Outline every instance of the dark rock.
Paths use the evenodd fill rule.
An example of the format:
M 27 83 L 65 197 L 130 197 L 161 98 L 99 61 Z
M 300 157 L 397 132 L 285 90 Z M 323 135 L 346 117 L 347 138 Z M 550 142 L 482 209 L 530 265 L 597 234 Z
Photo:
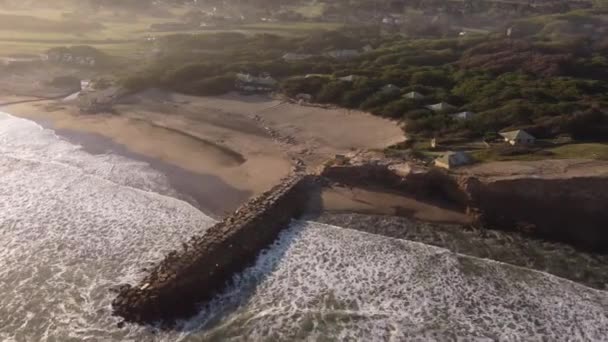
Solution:
M 195 313 L 199 303 L 209 299 L 223 287 L 232 276 L 253 262 L 259 251 L 271 244 L 276 238 L 281 230 L 287 227 L 291 219 L 300 215 L 307 200 L 307 189 L 314 176 L 305 176 L 297 174 L 286 179 L 269 191 L 239 208 L 235 213 L 206 231 L 204 235 L 191 238 L 181 251 L 171 251 L 150 273 L 137 287 L 124 286 L 119 289 L 117 298 L 112 303 L 114 313 L 121 316 L 127 321 L 141 323 L 152 323 L 160 321 L 167 325 L 180 318 L 185 318 Z

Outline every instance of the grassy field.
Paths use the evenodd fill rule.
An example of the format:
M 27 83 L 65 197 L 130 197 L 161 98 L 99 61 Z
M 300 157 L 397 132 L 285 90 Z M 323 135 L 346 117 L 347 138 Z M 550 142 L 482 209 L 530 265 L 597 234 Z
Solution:
M 314 1 L 310 2 L 290 9 L 308 18 L 316 18 L 320 17 L 323 13 L 325 9 L 326 5 L 325 3 L 321 3 Z
M 479 162 L 499 161 L 506 161 L 519 160 L 524 161 L 548 159 L 583 159 L 608 160 L 608 143 L 574 143 L 555 147 L 545 148 L 533 153 L 517 155 L 505 156 L 499 155 L 496 150 L 489 149 L 475 151 L 470 154 Z
M 268 33 L 282 35 L 301 35 L 320 30 L 332 30 L 341 26 L 337 24 L 316 22 L 276 23 L 259 23 L 213 28 L 204 28 L 195 30 L 154 32 L 149 29 L 152 24 L 174 21 L 181 13 L 171 13 L 177 17 L 163 18 L 132 14 L 129 18 L 117 17 L 115 13 L 99 13 L 95 15 L 76 15 L 53 9 L 45 9 L 35 11 L 0 11 L 0 58 L 20 54 L 37 54 L 42 53 L 52 47 L 71 45 L 89 45 L 97 48 L 107 53 L 123 57 L 137 58 L 144 54 L 150 45 L 143 44 L 146 37 L 153 36 L 161 36 L 179 33 L 200 34 L 224 32 L 238 32 L 248 34 Z M 312 16 L 317 9 L 312 5 L 306 9 Z

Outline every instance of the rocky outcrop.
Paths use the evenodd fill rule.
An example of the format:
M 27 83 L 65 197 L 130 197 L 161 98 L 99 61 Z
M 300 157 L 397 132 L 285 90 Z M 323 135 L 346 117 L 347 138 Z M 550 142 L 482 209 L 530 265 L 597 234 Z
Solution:
M 150 323 L 159 321 L 167 323 L 194 314 L 199 303 L 208 299 L 223 287 L 232 276 L 243 269 L 254 260 L 258 252 L 272 243 L 282 229 L 288 226 L 291 219 L 299 215 L 305 206 L 308 184 L 314 181 L 314 177 L 297 174 L 286 179 L 269 191 L 245 204 L 234 213 L 208 230 L 203 235 L 193 237 L 184 245 L 182 250 L 170 253 L 141 283 L 136 286 L 123 285 L 118 291 L 118 296 L 113 302 L 114 313 L 123 317 L 127 322 Z

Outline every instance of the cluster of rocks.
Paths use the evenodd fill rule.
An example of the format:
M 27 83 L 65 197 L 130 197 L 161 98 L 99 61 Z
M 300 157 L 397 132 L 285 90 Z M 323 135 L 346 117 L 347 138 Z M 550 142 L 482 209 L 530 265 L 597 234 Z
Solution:
M 118 288 L 118 294 L 112 305 L 115 313 L 130 322 L 145 323 L 162 322 L 169 324 L 177 319 L 187 317 L 194 314 L 199 303 L 208 299 L 224 287 L 234 274 L 241 271 L 255 259 L 259 251 L 271 244 L 277 237 L 280 231 L 288 226 L 290 221 L 301 214 L 307 200 L 307 189 L 316 177 L 297 173 L 282 180 L 279 185 L 246 203 L 231 215 L 209 229 L 202 235 L 192 237 L 180 251 L 172 251 L 137 286 L 123 285 Z
M 260 127 L 265 130 L 274 141 L 280 144 L 289 145 L 294 145 L 298 142 L 292 137 L 287 135 L 282 134 L 277 130 L 273 128 L 259 115 L 253 113 L 252 118 Z

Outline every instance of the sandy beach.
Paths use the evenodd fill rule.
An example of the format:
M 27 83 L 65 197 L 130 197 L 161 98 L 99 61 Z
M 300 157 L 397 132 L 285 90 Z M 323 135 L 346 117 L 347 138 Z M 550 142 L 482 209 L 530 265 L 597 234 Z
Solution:
M 435 204 L 424 202 L 408 196 L 402 193 L 390 192 L 385 189 L 378 189 L 359 187 L 348 187 L 336 185 L 324 188 L 321 193 L 321 199 L 322 211 L 326 213 L 354 213 L 409 217 L 415 220 L 436 223 L 446 223 L 460 225 L 466 225 L 472 223 L 472 219 L 465 212 L 457 210 L 453 208 L 443 208 Z
M 341 110 L 299 106 L 260 96 L 244 96 L 233 94 L 217 97 L 196 97 L 154 90 L 144 92 L 126 97 L 114 106 L 113 113 L 82 114 L 73 102 L 56 100 L 25 102 L 0 107 L 1 111 L 33 120 L 95 153 L 113 152 L 147 162 L 169 176 L 178 190 L 193 199 L 202 210 L 217 218 L 233 210 L 249 198 L 265 191 L 291 172 L 293 158 L 303 159 L 312 170 L 334 155 L 359 149 L 382 148 L 403 140 L 403 132 L 395 123 L 364 113 Z M 10 101 L 32 100 L 32 97 L 11 96 Z

